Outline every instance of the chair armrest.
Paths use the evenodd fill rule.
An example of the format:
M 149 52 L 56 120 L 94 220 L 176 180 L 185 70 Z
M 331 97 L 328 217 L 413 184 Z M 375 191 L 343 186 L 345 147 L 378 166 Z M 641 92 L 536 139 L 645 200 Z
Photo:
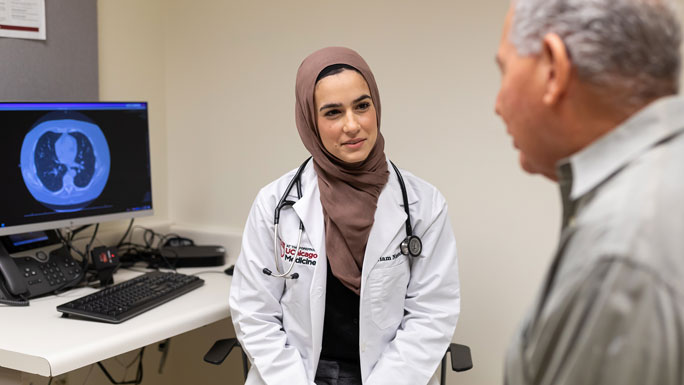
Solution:
M 472 369 L 473 365 L 472 360 L 470 349 L 469 346 L 452 343 L 448 349 L 451 353 L 451 360 L 452 370 L 457 372 L 461 372 L 466 371 Z
M 209 351 L 204 355 L 204 361 L 212 364 L 219 365 L 223 362 L 230 353 L 235 346 L 240 346 L 236 338 L 229 338 L 216 341 Z

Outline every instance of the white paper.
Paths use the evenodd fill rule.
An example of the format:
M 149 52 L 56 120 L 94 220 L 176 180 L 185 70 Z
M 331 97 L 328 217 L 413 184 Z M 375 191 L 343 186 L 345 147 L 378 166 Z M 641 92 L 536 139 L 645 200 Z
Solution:
M 46 40 L 45 15 L 45 0 L 0 0 L 0 37 Z

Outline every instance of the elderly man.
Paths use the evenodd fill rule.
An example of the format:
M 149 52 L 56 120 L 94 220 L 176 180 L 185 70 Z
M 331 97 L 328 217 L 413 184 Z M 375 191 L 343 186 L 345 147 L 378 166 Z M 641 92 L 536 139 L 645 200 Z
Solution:
M 684 384 L 684 99 L 677 97 L 679 83 L 681 28 L 674 8 L 667 0 L 512 0 L 497 58 L 503 76 L 495 111 L 502 117 L 518 151 L 522 169 L 543 175 L 559 184 L 563 206 L 563 220 L 560 244 L 536 302 L 523 323 L 508 352 L 505 368 L 506 385 L 543 384 L 552 385 L 617 384 Z

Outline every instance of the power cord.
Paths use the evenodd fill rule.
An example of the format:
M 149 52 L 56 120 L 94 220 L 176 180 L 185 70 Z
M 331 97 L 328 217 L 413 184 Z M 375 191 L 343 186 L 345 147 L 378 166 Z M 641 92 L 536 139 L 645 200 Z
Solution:
M 94 367 L 95 366 L 91 364 L 89 367 L 89 369 L 87 375 L 86 375 L 82 385 L 86 385 L 87 384 Z
M 170 242 L 175 242 L 194 243 L 191 239 L 185 238 L 175 233 L 161 234 L 151 229 L 140 226 L 132 226 L 126 235 L 129 237 L 129 241 L 121 243 L 119 249 L 123 256 L 122 261 L 128 260 L 129 266 L 139 261 L 148 263 L 150 268 L 167 268 L 176 271 L 177 258 L 173 264 L 162 251 L 168 246 Z M 143 230 L 142 238 L 143 244 L 132 243 L 130 240 L 136 230 Z
M 132 228 L 133 223 L 135 218 L 131 218 L 127 229 L 119 242 L 118 242 L 116 247 L 119 248 L 124 242 L 126 238 L 130 232 Z
M 146 347 L 142 347 L 139 354 L 138 362 L 138 366 L 135 380 L 125 381 L 117 381 L 113 379 L 113 378 L 101 362 L 97 362 L 98 365 L 108 379 L 112 384 L 118 385 L 133 384 L 137 385 L 141 384 L 143 377 L 143 356 L 145 348 Z
M 89 241 L 85 248 L 85 252 L 82 252 L 73 246 L 73 241 L 76 234 L 81 231 L 90 226 L 90 225 L 80 227 L 73 231 L 70 231 L 68 235 L 64 236 L 59 228 L 55 231 L 68 252 L 73 251 L 81 257 L 81 271 L 79 275 L 73 279 L 64 283 L 54 290 L 55 293 L 59 293 L 63 289 L 67 287 L 70 288 L 82 282 L 86 277 L 89 261 L 89 254 L 99 229 L 99 223 L 97 223 Z

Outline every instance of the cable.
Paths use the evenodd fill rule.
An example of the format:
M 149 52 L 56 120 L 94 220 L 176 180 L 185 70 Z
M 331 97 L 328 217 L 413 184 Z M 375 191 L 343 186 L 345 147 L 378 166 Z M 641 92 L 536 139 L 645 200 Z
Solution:
M 130 234 L 131 238 L 134 231 L 138 229 L 144 230 L 142 238 L 144 245 L 137 244 L 129 242 L 122 243 L 121 246 L 128 248 L 121 250 L 125 254 L 131 255 L 134 251 L 136 255 L 140 255 L 139 260 L 147 262 L 152 267 L 165 267 L 170 269 L 176 271 L 175 263 L 171 263 L 167 257 L 161 253 L 164 246 L 164 242 L 172 237 L 180 238 L 180 235 L 173 233 L 164 234 L 158 233 L 151 229 L 140 226 L 133 226 Z M 161 261 L 157 260 L 158 257 Z
M 131 230 L 135 218 L 131 218 L 128 227 L 120 241 L 118 242 L 116 247 L 118 248 L 119 247 L 124 243 L 125 239 L 128 235 Z
M 85 268 L 86 267 L 87 267 L 88 262 L 87 260 L 93 243 L 96 237 L 99 227 L 99 223 L 97 223 L 89 243 L 87 244 L 85 252 L 85 256 L 83 263 Z
M 113 384 L 118 385 L 133 384 L 138 385 L 142 382 L 143 376 L 143 356 L 145 348 L 146 347 L 142 347 L 139 354 L 138 366 L 135 380 L 127 381 L 117 381 L 113 379 L 113 378 L 101 362 L 96 362 L 105 375 L 109 380 Z
M 67 251 L 72 250 L 82 257 L 81 264 L 81 271 L 79 275 L 70 280 L 63 283 L 52 292 L 58 293 L 65 288 L 70 288 L 79 284 L 85 279 L 87 284 L 86 276 L 88 267 L 89 253 L 96 236 L 99 229 L 99 223 L 97 223 L 94 229 L 89 242 L 86 246 L 85 253 L 82 253 L 73 246 L 74 235 L 78 232 L 89 226 L 83 226 L 70 233 L 68 237 L 64 237 L 64 236 L 59 229 L 55 230 L 62 242 L 67 249 Z
M 167 268 L 176 271 L 179 258 L 174 258 L 172 262 L 162 251 L 167 251 L 174 253 L 174 249 L 166 249 L 168 241 L 175 238 L 181 239 L 192 244 L 192 240 L 181 236 L 176 233 L 169 233 L 163 234 L 139 225 L 135 225 L 131 222 L 129 226 L 121 240 L 117 245 L 118 251 L 122 257 L 121 261 L 125 267 L 130 266 L 138 262 L 147 262 L 150 268 Z M 131 241 L 136 230 L 142 230 L 142 244 Z M 128 237 L 128 242 L 125 241 Z
M 71 232 L 71 240 L 73 240 L 73 236 L 74 238 L 76 234 L 87 228 L 91 226 L 93 224 L 89 224 L 80 227 L 72 231 Z
M 128 234 L 129 241 L 121 243 L 118 247 L 120 255 L 122 256 L 121 262 L 125 265 L 132 265 L 139 261 L 144 261 L 149 262 L 149 258 L 154 252 L 153 244 L 155 235 L 153 231 L 140 226 L 132 226 L 131 230 Z M 144 244 L 131 242 L 134 232 L 138 229 L 144 230 L 143 239 Z
M 91 365 L 93 364 L 89 365 L 89 369 L 87 374 L 84 380 L 82 385 L 86 385 L 89 378 L 93 370 L 94 366 L 95 365 Z
M 80 251 L 73 247 L 72 242 L 72 240 L 70 236 L 66 237 L 62 234 L 61 229 L 56 229 L 56 232 L 62 243 L 64 247 L 65 247 L 69 250 L 72 250 L 82 257 L 83 257 L 83 255 Z
M 112 358 L 120 365 L 120 366 L 126 370 L 125 373 L 127 373 L 131 366 L 135 364 L 138 360 L 138 355 L 135 355 L 128 363 L 122 362 L 120 356 L 116 356 Z
M 155 238 L 158 234 L 154 231 L 150 229 L 145 228 L 144 230 L 145 230 L 143 234 L 143 238 L 148 248 L 153 248 L 154 240 Z

